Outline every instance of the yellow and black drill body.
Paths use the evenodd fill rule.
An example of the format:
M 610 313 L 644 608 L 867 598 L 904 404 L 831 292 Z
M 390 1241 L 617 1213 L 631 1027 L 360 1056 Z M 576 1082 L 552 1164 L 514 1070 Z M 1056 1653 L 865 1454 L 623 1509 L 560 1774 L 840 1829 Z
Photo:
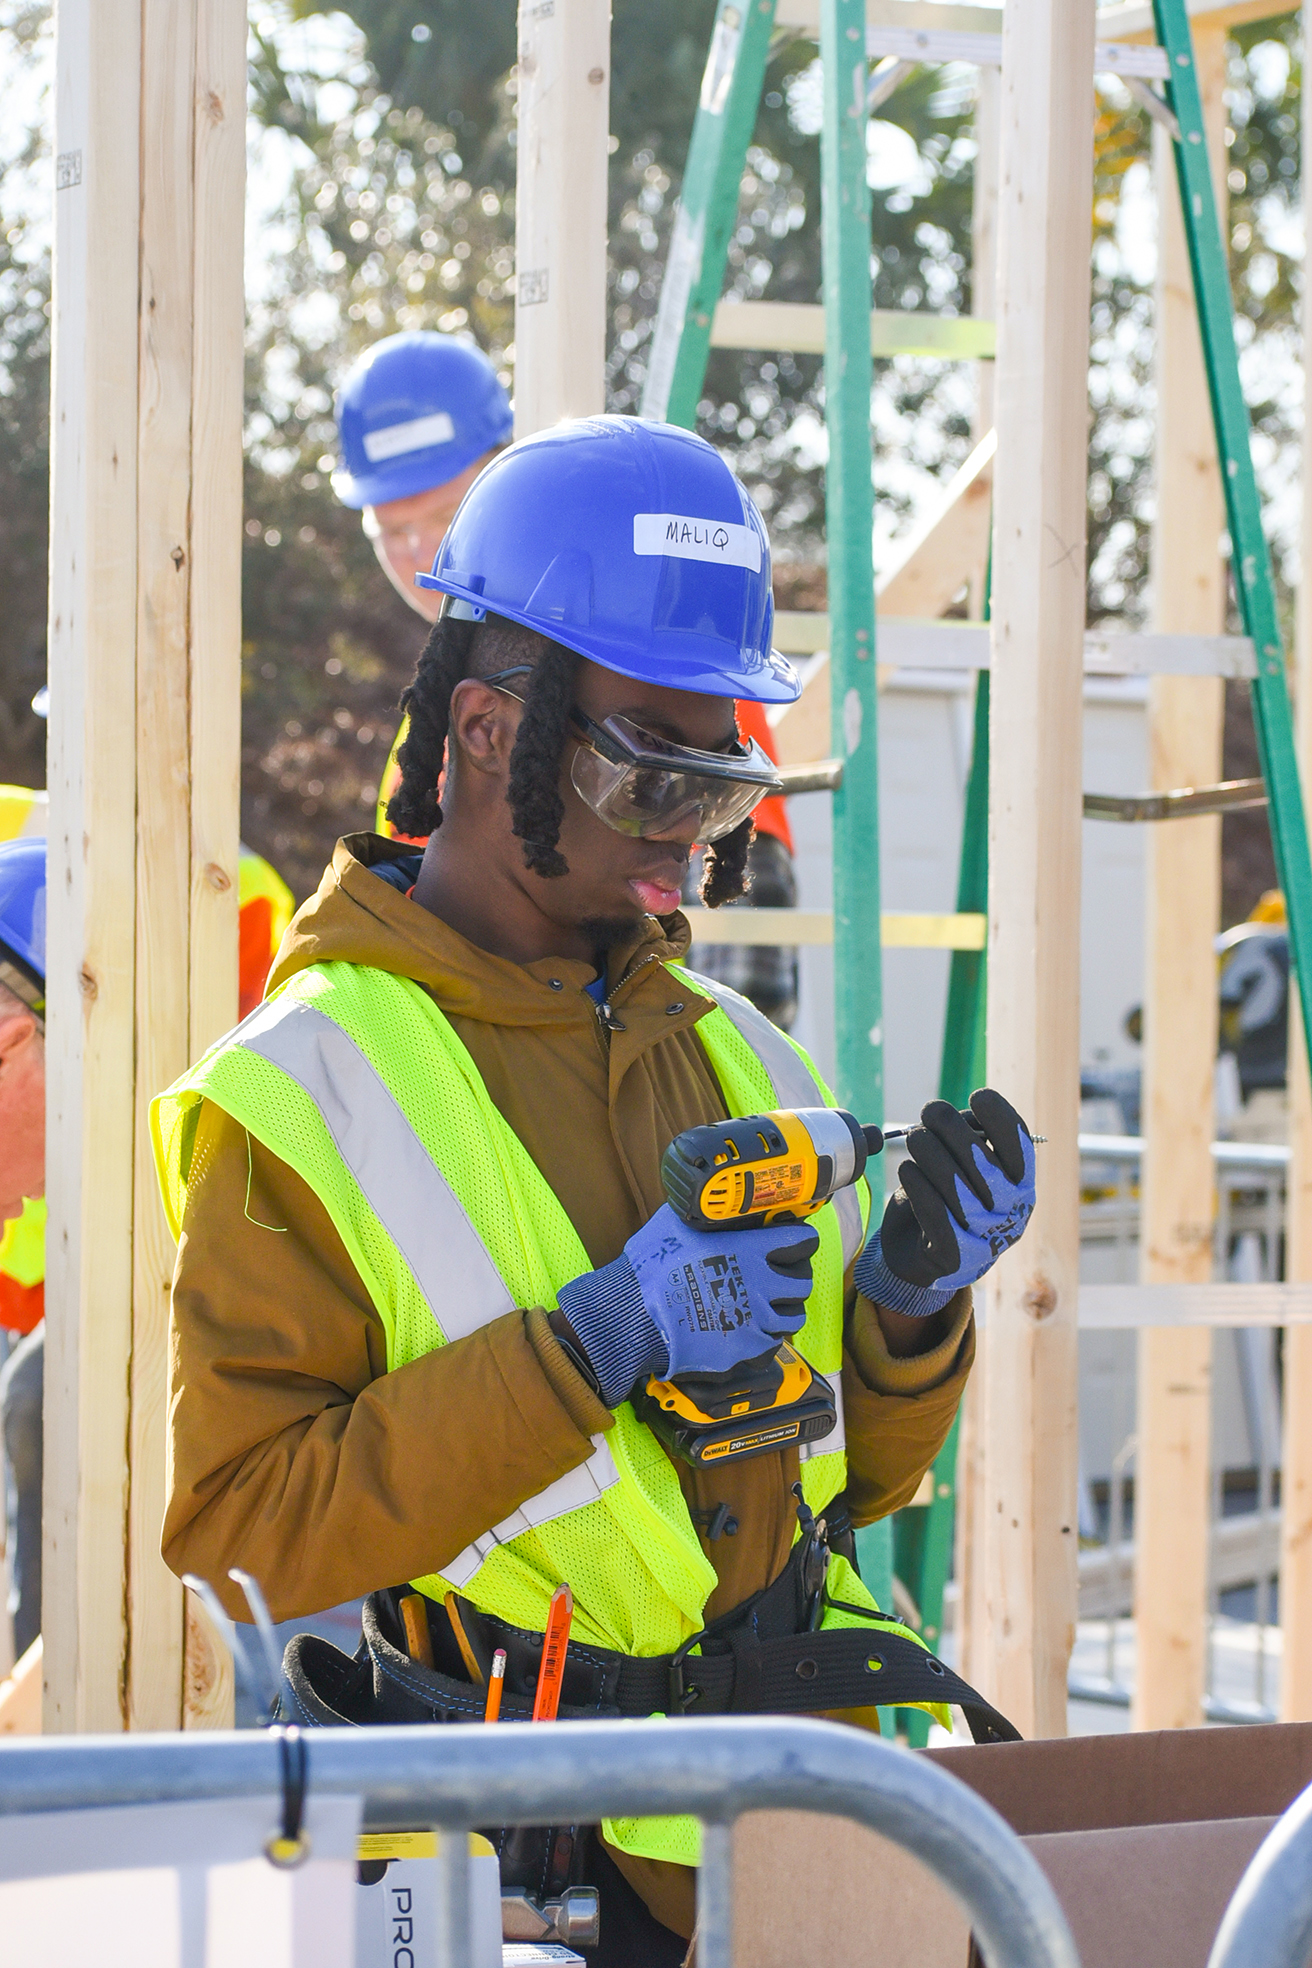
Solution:
M 839 1109 L 817 1108 L 757 1114 L 687 1130 L 672 1141 L 662 1160 L 662 1176 L 669 1205 L 689 1227 L 711 1230 L 730 1224 L 748 1229 L 804 1220 L 863 1174 L 869 1158 L 883 1149 L 883 1133 Z M 727 1374 L 648 1382 L 635 1397 L 636 1410 L 671 1451 L 693 1464 L 736 1460 L 826 1438 L 837 1423 L 833 1390 L 786 1340 L 775 1348 Z

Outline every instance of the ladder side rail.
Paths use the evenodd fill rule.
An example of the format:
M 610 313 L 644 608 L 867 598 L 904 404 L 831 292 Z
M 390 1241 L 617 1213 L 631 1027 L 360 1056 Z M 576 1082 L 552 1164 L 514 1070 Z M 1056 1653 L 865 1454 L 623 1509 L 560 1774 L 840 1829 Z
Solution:
M 1260 497 L 1251 453 L 1249 416 L 1240 381 L 1228 268 L 1208 160 L 1201 97 L 1185 0 L 1153 0 L 1158 39 L 1170 57 L 1169 101 L 1180 127 L 1175 162 L 1202 338 L 1231 539 L 1233 576 L 1241 617 L 1255 647 L 1257 663 L 1252 699 L 1262 769 L 1270 794 L 1274 857 L 1288 912 L 1292 967 L 1298 982 L 1305 1039 L 1312 1031 L 1312 867 L 1294 743 L 1293 722 L 1270 555 L 1262 525 Z
M 760 101 L 775 14 L 775 0 L 719 0 L 661 289 L 641 404 L 641 415 L 693 429 L 704 380 L 715 310 L 722 291 L 730 237 L 736 217 L 742 175 Z

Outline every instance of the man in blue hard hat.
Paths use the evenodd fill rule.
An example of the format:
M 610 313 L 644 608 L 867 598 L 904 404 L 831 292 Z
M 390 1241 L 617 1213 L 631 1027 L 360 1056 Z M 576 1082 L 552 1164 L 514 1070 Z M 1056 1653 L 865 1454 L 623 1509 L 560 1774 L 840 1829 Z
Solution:
M 871 1220 L 844 1123 L 837 1193 L 807 1222 L 690 1224 L 666 1202 L 661 1162 L 674 1136 L 730 1117 L 831 1103 L 806 1056 L 745 999 L 684 965 L 690 933 L 678 906 L 694 843 L 707 844 L 701 899 L 715 907 L 741 893 L 755 807 L 780 784 L 761 747 L 739 738 L 734 701 L 792 702 L 796 673 L 772 648 L 771 556 L 762 518 L 718 451 L 689 432 L 633 418 L 596 416 L 517 443 L 483 469 L 425 576 L 442 609 L 403 702 L 410 720 L 392 816 L 425 846 L 353 835 L 285 937 L 265 1004 L 156 1102 L 154 1135 L 165 1205 L 180 1242 L 172 1297 L 168 1564 L 214 1582 L 239 1615 L 230 1567 L 255 1574 L 280 1620 L 366 1595 L 363 1646 L 353 1661 L 306 1635 L 288 1649 L 289 1702 L 298 1720 L 323 1724 L 480 1718 L 496 1651 L 506 1661 L 502 1719 L 531 1714 L 552 1596 L 567 1583 L 574 1599 L 560 1716 L 868 1711 L 872 1700 L 962 1702 L 987 1740 L 1010 1728 L 872 1602 L 852 1564 L 850 1530 L 908 1502 L 950 1428 L 973 1352 L 970 1286 L 1021 1233 L 1033 1204 L 1034 1150 L 1020 1116 L 987 1089 L 963 1113 L 936 1101 L 910 1136 L 902 1190 Z M 602 1894 L 597 1968 L 676 1968 L 693 1928 L 697 1825 L 675 1817 L 500 1833 L 502 1883 L 545 1898 L 586 1883 Z M 787 1335 L 807 1364 L 789 1384 L 826 1408 L 815 1431 L 773 1409 L 721 1458 L 697 1459 L 670 1432 L 655 1381 L 724 1389 L 747 1361 L 771 1361 Z
M 45 1046 L 46 841 L 23 838 L 0 844 L 0 1223 L 15 1221 L 23 1215 L 25 1202 L 45 1195 Z M 41 1576 L 42 1399 L 44 1327 L 42 1322 L 11 1351 L 0 1374 L 0 1415 L 10 1476 L 10 1607 L 16 1655 L 23 1655 L 41 1631 Z
M 387 337 L 370 347 L 354 364 L 339 393 L 336 408 L 342 458 L 331 482 L 341 502 L 363 512 L 363 524 L 384 572 L 403 599 L 430 621 L 436 618 L 438 598 L 416 587 L 416 576 L 431 567 L 464 493 L 493 454 L 511 441 L 513 420 L 508 397 L 489 359 L 475 347 L 434 331 L 412 331 Z

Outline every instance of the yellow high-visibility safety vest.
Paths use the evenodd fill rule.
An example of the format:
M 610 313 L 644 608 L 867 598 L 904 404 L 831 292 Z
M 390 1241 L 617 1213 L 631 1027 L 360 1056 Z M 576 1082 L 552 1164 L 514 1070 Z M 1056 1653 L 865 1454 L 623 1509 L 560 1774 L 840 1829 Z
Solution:
M 46 792 L 8 784 L 0 786 L 0 843 L 21 838 L 42 838 L 46 836 L 48 825 L 48 796 Z
M 171 1228 L 180 1228 L 201 1101 L 212 1099 L 304 1179 L 324 1204 L 367 1288 L 385 1329 L 390 1371 L 519 1307 L 556 1308 L 559 1287 L 592 1267 L 567 1214 L 490 1098 L 466 1048 L 428 994 L 412 981 L 365 966 L 326 961 L 297 973 L 153 1104 L 152 1125 L 158 1171 Z M 717 1577 L 692 1525 L 674 1467 L 656 1439 L 625 1402 L 583 1466 L 560 1478 L 415 1587 L 438 1599 L 453 1588 L 510 1624 L 542 1631 L 553 1588 L 567 1579 L 575 1595 L 574 1637 L 640 1657 L 669 1653 L 698 1632 Z M 670 964 L 670 975 L 717 1001 L 697 1027 L 732 1114 L 832 1102 L 832 1097 L 800 1049 L 745 1000 L 715 981 Z M 846 1482 L 841 1386 L 844 1272 L 863 1242 L 870 1197 L 863 1181 L 810 1219 L 820 1236 L 807 1319 L 795 1344 L 835 1390 L 840 1423 L 830 1438 L 801 1450 L 803 1494 L 817 1515 Z M 700 1843 L 693 1819 L 608 1824 L 607 1837 L 629 1852 L 694 1864 Z M 832 1596 L 876 1610 L 855 1572 L 835 1559 Z M 826 1626 L 862 1623 L 830 1607 Z

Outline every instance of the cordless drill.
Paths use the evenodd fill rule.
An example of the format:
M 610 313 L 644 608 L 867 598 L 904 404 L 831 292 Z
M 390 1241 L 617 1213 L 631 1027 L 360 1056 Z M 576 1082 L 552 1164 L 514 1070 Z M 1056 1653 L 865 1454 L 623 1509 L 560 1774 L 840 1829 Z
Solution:
M 869 1158 L 883 1150 L 884 1136 L 877 1126 L 862 1127 L 849 1113 L 837 1109 L 815 1108 L 763 1113 L 686 1130 L 672 1141 L 662 1159 L 662 1177 L 669 1206 L 691 1227 L 711 1230 L 729 1223 L 749 1228 L 803 1220 L 862 1175 Z M 660 1381 L 652 1377 L 634 1399 L 635 1408 L 671 1452 L 692 1463 L 740 1460 L 788 1446 L 823 1440 L 836 1426 L 836 1406 L 830 1383 L 815 1374 L 790 1343 L 786 1342 L 726 1374 Z

